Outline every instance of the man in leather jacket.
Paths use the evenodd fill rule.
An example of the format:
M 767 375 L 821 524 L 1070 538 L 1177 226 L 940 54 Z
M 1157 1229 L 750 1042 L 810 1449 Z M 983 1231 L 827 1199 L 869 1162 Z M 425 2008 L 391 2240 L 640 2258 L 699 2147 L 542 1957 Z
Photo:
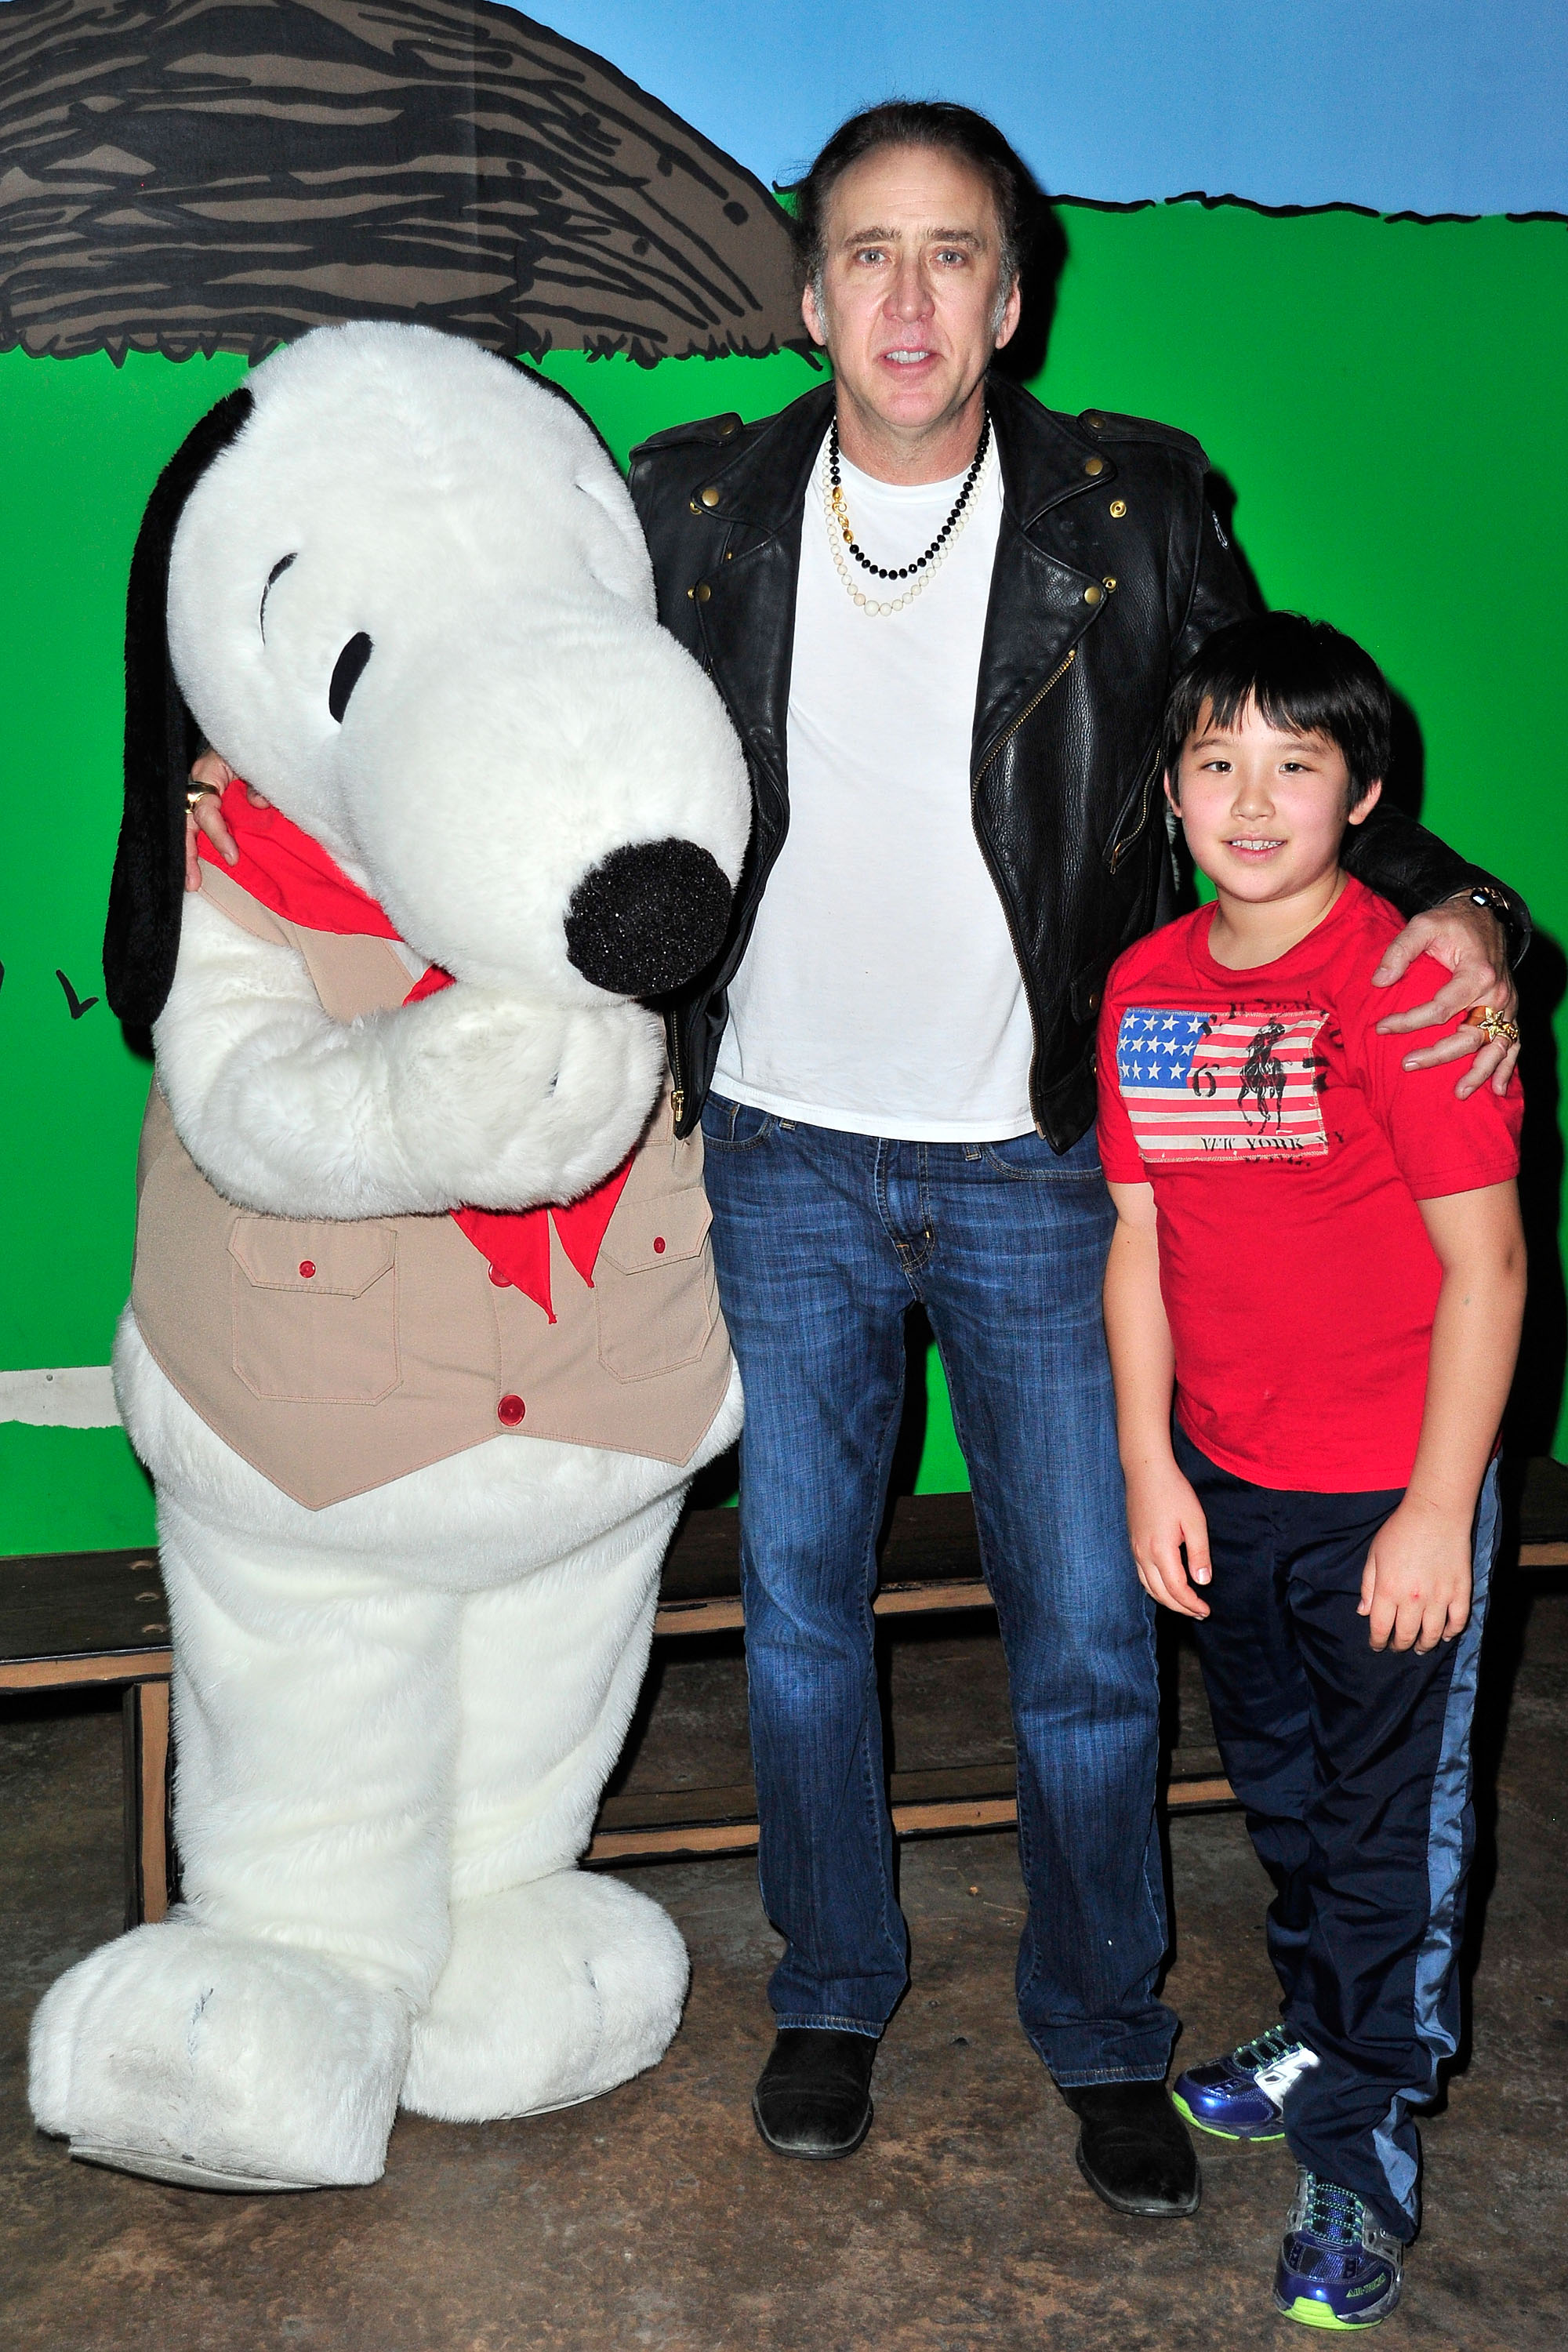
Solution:
M 1028 181 L 994 128 L 957 107 L 896 105 L 844 125 L 796 193 L 807 327 L 834 361 L 834 379 L 754 426 L 729 415 L 659 435 L 633 454 L 631 488 L 651 549 L 662 619 L 712 676 L 744 745 L 754 792 L 754 829 L 724 953 L 668 1021 L 679 1127 L 703 1126 L 721 1294 L 747 1390 L 741 1530 L 764 1902 L 787 1947 L 769 1989 L 779 2032 L 753 2105 L 762 2136 L 784 2154 L 847 2155 L 868 2129 L 875 2042 L 906 1983 L 907 1938 L 894 1894 L 868 1602 L 903 1376 L 902 1317 L 920 1299 L 942 1346 L 1008 1661 L 1017 1742 L 1021 1855 L 1031 1906 L 1017 1971 L 1022 2022 L 1080 2121 L 1079 2167 L 1117 2209 L 1154 2217 L 1194 2210 L 1197 2166 L 1163 2085 L 1175 2021 L 1153 1993 L 1167 1941 L 1155 1824 L 1156 1685 L 1150 1615 L 1129 1559 L 1098 1297 L 1110 1218 L 1093 1151 L 1095 1013 L 1114 957 L 1174 908 L 1156 751 L 1168 686 L 1205 635 L 1249 609 L 1240 572 L 1205 492 L 1204 452 L 1184 433 L 1123 415 L 1053 415 L 989 368 L 1018 317 L 1017 246 Z M 1456 977 L 1410 1025 L 1437 1021 L 1480 999 L 1511 1009 L 1500 916 L 1521 941 L 1528 919 L 1506 892 L 1384 803 L 1346 851 L 1355 873 L 1409 914 L 1456 903 L 1406 929 L 1384 978 L 1430 946 Z M 1012 1006 L 975 1001 L 967 958 L 943 933 L 947 894 L 967 894 L 966 935 Z M 973 1059 L 1016 1060 L 1005 1101 L 945 1033 L 954 1001 L 973 1027 Z M 1505 1083 L 1510 1061 L 1489 1047 L 1460 1084 Z M 989 575 L 962 586 L 966 544 L 989 553 Z M 926 825 L 949 826 L 935 872 L 921 853 Z M 898 671 L 915 625 L 929 632 L 918 664 Z M 956 718 L 949 767 L 926 751 Z M 1476 1029 L 1435 1050 L 1468 1055 Z
M 1206 458 L 1191 436 L 1150 420 L 1091 410 L 1076 418 L 1049 411 L 1003 376 L 987 375 L 985 390 L 1001 464 L 1004 506 L 973 719 L 970 777 L 974 830 L 1008 916 L 1035 1035 L 1029 1096 L 1038 1130 L 1061 1152 L 1094 1124 L 1093 1038 L 1103 978 L 1122 949 L 1175 911 L 1173 870 L 1155 751 L 1168 684 L 1210 631 L 1253 609 L 1226 534 L 1205 494 Z M 743 961 L 763 895 L 788 829 L 787 724 L 795 592 L 810 478 L 836 402 L 830 382 L 755 425 L 729 414 L 658 434 L 632 453 L 631 487 L 653 557 L 661 620 L 714 677 L 746 750 L 754 794 L 754 833 L 721 960 L 669 1016 L 680 1131 L 698 1124 L 726 1025 L 728 988 Z M 1524 903 L 1385 800 L 1346 848 L 1346 866 L 1411 917 L 1459 899 L 1448 939 L 1434 925 L 1415 925 L 1398 971 L 1429 949 L 1511 1007 L 1504 959 L 1523 950 L 1531 928 Z M 1469 1074 L 1478 1086 L 1515 1057 L 1493 1045 Z M 1464 905 L 1471 889 L 1490 898 L 1503 928 Z M 1464 992 L 1447 991 L 1434 1022 L 1465 1006 Z M 1428 1058 L 1469 1057 L 1475 1033 Z

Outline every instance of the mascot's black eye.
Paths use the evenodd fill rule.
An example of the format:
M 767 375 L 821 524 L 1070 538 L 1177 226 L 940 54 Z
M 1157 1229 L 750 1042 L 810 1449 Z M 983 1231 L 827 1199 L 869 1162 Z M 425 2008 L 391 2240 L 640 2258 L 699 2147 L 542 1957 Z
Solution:
M 352 695 L 372 655 L 374 643 L 367 634 L 360 631 L 349 640 L 338 656 L 329 687 L 329 709 L 334 720 L 341 723 Z
M 265 614 L 268 598 L 273 586 L 278 580 L 297 560 L 297 551 L 287 554 L 275 563 L 268 574 L 264 589 L 258 612 L 258 628 L 265 643 Z

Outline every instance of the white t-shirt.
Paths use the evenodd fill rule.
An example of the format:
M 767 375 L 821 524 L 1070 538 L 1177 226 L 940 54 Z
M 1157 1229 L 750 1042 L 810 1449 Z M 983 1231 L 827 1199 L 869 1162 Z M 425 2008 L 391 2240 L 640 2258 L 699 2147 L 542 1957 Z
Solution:
M 1031 1024 L 1005 913 L 972 826 L 970 762 L 979 661 L 1002 509 L 1000 471 L 993 446 L 962 530 L 936 577 L 904 611 L 872 617 L 852 602 L 833 563 L 822 499 L 825 459 L 818 457 L 804 517 L 788 719 L 789 828 L 729 996 L 729 1020 L 713 1080 L 717 1091 L 783 1117 L 864 1134 L 927 1140 L 1000 1140 L 1030 1131 Z M 948 517 L 963 478 L 910 488 L 877 481 L 840 459 L 840 478 L 855 538 L 872 562 L 893 567 L 921 553 Z M 908 585 L 866 575 L 845 551 L 854 584 L 884 602 Z

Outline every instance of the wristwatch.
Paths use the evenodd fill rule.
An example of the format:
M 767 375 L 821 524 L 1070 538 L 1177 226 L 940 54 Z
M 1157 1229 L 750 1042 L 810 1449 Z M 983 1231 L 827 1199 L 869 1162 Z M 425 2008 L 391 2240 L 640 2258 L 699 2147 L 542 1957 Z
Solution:
M 1506 924 L 1510 915 L 1510 904 L 1507 895 L 1494 885 L 1479 884 L 1458 895 L 1478 907 L 1494 913 Z

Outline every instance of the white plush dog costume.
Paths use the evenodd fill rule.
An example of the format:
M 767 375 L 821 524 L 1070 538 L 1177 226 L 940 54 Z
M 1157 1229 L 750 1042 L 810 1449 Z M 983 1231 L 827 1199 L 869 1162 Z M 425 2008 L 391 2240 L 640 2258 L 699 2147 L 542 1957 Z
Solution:
M 243 2189 L 374 2181 L 397 2105 L 449 2119 L 517 2116 L 593 2096 L 658 2060 L 679 2021 L 687 1958 L 664 1912 L 617 1882 L 575 1870 L 645 1668 L 660 1560 L 692 1470 L 733 1440 L 741 1401 L 712 1297 L 697 1143 L 674 1141 L 659 1020 L 638 1001 L 689 978 L 716 950 L 746 841 L 742 759 L 711 686 L 656 622 L 650 568 L 629 499 L 609 457 L 573 405 L 493 356 L 426 330 L 367 324 L 320 330 L 265 363 L 195 431 L 153 494 L 132 573 L 128 653 L 127 808 L 105 961 L 118 1010 L 153 1020 L 163 1160 L 189 1171 L 193 1301 L 203 1279 L 197 1210 L 215 1202 L 227 1234 L 246 1437 L 227 1444 L 162 1366 L 180 1361 L 179 1291 L 159 1332 L 126 1310 L 115 1370 L 126 1424 L 154 1476 L 173 1633 L 182 1907 L 73 1967 L 43 2000 L 32 2033 L 33 2113 L 79 2154 L 165 2179 Z M 356 1466 L 353 1433 L 383 1427 L 373 1391 L 311 1391 L 310 1319 L 376 1312 L 394 1400 L 413 1378 L 403 1318 L 437 1313 L 443 1290 L 418 1269 L 484 1266 L 447 1213 L 574 1201 L 639 1149 L 605 1240 L 618 1324 L 583 1374 L 636 1419 L 673 1358 L 701 1362 L 710 1389 L 688 1448 L 540 1436 L 504 1385 L 509 1331 L 546 1369 L 552 1326 L 530 1298 L 496 1292 L 496 1360 L 453 1362 L 484 1412 L 431 1441 L 402 1475 Z M 245 915 L 231 884 L 180 898 L 186 707 L 209 740 L 384 910 L 398 937 L 381 1009 L 333 1018 L 300 930 Z M 260 1376 L 244 1361 L 238 1317 L 265 1309 L 302 1358 Z M 658 1319 L 678 1253 L 700 1307 L 681 1346 L 662 1346 Z M 610 1308 L 550 1239 L 552 1281 L 592 1330 Z M 306 1449 L 325 1430 L 313 1476 L 261 1470 L 274 1419 Z M 433 963 L 455 983 L 406 1006 L 403 990 Z M 304 1286 L 357 1262 L 327 1298 Z

